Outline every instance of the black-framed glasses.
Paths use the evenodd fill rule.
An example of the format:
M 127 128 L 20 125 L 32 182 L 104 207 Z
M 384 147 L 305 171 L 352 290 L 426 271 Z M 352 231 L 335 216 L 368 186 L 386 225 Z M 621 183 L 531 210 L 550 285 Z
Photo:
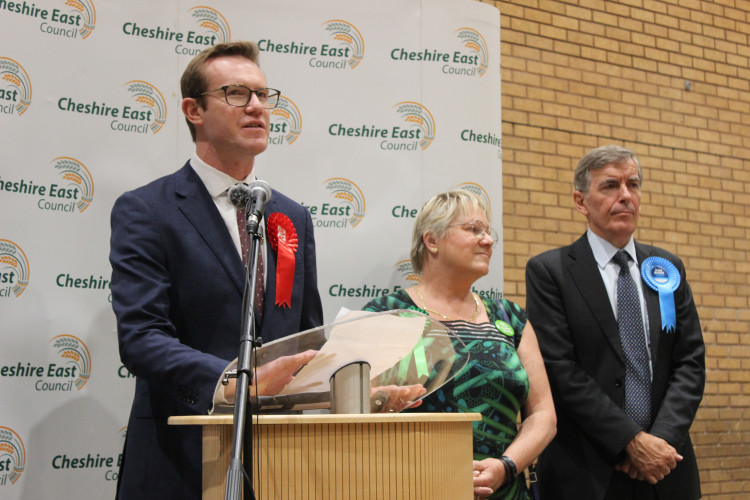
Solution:
M 492 228 L 477 220 L 474 221 L 448 225 L 448 227 L 460 227 L 465 230 L 471 232 L 480 242 L 486 234 L 488 236 L 493 240 L 493 247 L 498 243 L 498 233 Z
M 243 85 L 234 84 L 232 85 L 226 85 L 216 89 L 210 90 L 200 94 L 202 96 L 214 92 L 223 91 L 225 100 L 230 106 L 241 107 L 247 106 L 251 99 L 253 94 L 255 94 L 263 107 L 267 109 L 272 109 L 276 107 L 279 101 L 281 92 L 279 90 L 268 88 L 251 89 Z

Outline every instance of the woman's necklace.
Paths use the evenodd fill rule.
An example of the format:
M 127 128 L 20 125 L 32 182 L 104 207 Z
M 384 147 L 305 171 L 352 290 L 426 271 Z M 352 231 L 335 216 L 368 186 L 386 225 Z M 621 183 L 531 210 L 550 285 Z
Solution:
M 419 290 L 417 285 L 415 285 L 414 288 L 416 292 L 422 303 L 422 309 L 429 313 L 433 313 L 448 321 L 452 321 L 449 317 L 435 310 L 428 308 L 425 303 L 424 299 L 421 294 Z M 475 303 L 475 309 L 471 317 L 468 321 L 471 322 L 477 317 L 479 310 L 479 301 L 474 293 L 471 293 L 472 297 Z

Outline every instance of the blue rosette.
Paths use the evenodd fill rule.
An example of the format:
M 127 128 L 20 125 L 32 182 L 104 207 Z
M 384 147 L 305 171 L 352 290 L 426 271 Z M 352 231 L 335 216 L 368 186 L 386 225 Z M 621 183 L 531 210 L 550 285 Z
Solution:
M 641 264 L 641 275 L 644 282 L 650 287 L 658 293 L 661 313 L 662 329 L 669 333 L 675 332 L 676 327 L 676 315 L 674 297 L 674 292 L 679 286 L 681 278 L 678 270 L 671 262 L 661 257 L 649 257 Z

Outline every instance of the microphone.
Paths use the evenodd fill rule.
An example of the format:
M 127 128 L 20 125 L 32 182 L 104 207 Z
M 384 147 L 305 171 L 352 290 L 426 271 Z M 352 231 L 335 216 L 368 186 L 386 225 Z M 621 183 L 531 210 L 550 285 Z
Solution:
M 228 195 L 232 204 L 238 208 L 245 207 L 250 198 L 250 193 L 247 185 L 239 183 L 231 187 L 228 191 Z
M 233 205 L 240 207 L 244 206 L 246 209 L 248 229 L 250 233 L 255 233 L 262 218 L 265 210 L 266 205 L 271 196 L 272 191 L 269 185 L 265 181 L 257 180 L 247 186 L 243 184 L 238 184 L 229 189 L 228 194 Z

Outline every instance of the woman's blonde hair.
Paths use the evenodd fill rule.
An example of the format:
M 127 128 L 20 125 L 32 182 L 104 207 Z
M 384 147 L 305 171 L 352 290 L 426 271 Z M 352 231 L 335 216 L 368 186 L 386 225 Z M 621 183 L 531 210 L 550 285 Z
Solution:
M 468 214 L 477 209 L 481 209 L 486 215 L 489 221 L 491 215 L 489 206 L 483 198 L 469 191 L 458 189 L 437 194 L 424 204 L 417 217 L 413 229 L 410 259 L 414 272 L 421 273 L 428 251 L 423 238 L 426 233 L 430 232 L 437 238 L 442 238 L 447 231 L 451 222 L 458 214 Z

